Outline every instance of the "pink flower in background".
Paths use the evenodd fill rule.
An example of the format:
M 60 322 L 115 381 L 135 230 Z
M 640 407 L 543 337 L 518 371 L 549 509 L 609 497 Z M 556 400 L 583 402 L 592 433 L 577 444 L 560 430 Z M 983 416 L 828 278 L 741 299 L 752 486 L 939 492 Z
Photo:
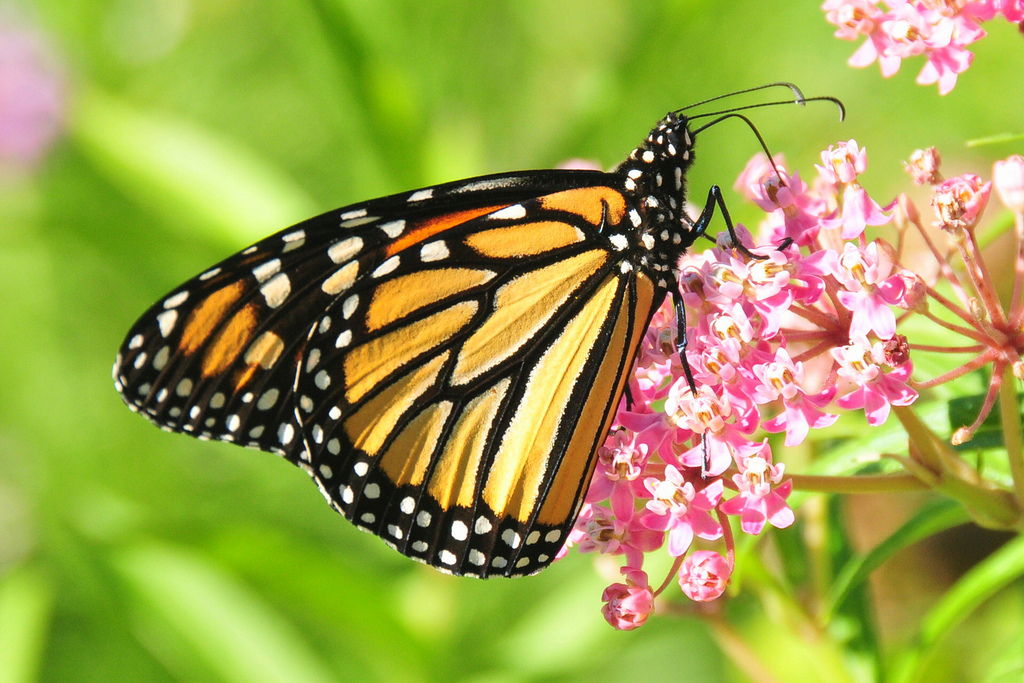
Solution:
M 42 35 L 4 15 L 0 15 L 0 171 L 17 172 L 30 170 L 40 163 L 63 129 L 66 105 L 64 79 L 53 52 Z
M 717 599 L 723 594 L 728 585 L 732 572 L 732 568 L 726 558 L 714 551 L 701 550 L 695 552 L 686 559 L 680 568 L 678 574 L 678 580 L 683 593 L 692 600 L 696 602 L 705 602 Z
M 654 609 L 654 595 L 648 584 L 648 577 L 641 569 L 623 570 L 627 583 L 616 583 L 606 588 L 602 596 L 603 605 L 602 612 L 608 622 L 618 630 L 632 630 L 643 625 Z
M 899 71 L 902 60 L 924 55 L 926 61 L 916 80 L 921 85 L 937 84 L 940 95 L 945 95 L 954 88 L 958 78 L 971 64 L 974 55 L 966 48 L 987 35 L 978 23 L 991 20 L 1000 12 L 1009 21 L 1020 24 L 1024 19 L 1024 4 L 1019 0 L 987 0 L 972 2 L 936 2 L 896 0 L 827 0 L 822 6 L 828 22 L 836 26 L 835 37 L 850 41 L 866 38 L 848 61 L 852 67 L 866 67 L 877 60 L 883 77 L 889 78 Z

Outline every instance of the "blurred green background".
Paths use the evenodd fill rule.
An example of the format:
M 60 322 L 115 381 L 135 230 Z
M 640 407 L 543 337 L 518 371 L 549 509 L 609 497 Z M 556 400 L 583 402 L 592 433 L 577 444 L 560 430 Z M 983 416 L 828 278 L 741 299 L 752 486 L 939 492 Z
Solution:
M 110 366 L 125 332 L 144 308 L 178 283 L 262 236 L 322 211 L 387 193 L 484 173 L 553 166 L 572 157 L 617 164 L 665 112 L 704 98 L 776 80 L 794 80 L 806 93 L 839 96 L 850 112 L 842 125 L 831 106 L 780 107 L 751 114 L 771 148 L 808 178 L 819 151 L 835 140 L 855 138 L 870 151 L 866 187 L 884 204 L 906 185 L 899 162 L 918 146 L 939 145 L 949 175 L 969 171 L 988 176 L 991 163 L 1021 146 L 967 148 L 969 139 L 1022 130 L 1024 43 L 1013 25 L 992 21 L 990 37 L 974 45 L 975 63 L 946 98 L 913 82 L 922 60 L 913 60 L 892 80 L 844 64 L 856 45 L 836 40 L 817 3 L 716 1 L 538 0 L 417 2 L 392 0 L 36 0 L 2 7 L 8 31 L 35 32 L 56 64 L 66 97 L 60 137 L 37 162 L 3 172 L 0 193 L 0 678 L 18 681 L 498 681 L 745 680 L 723 652 L 731 642 L 681 602 L 634 633 L 615 633 L 599 614 L 602 579 L 591 557 L 574 554 L 535 578 L 481 582 L 444 576 L 401 557 L 332 513 L 301 471 L 270 455 L 161 433 L 124 408 L 111 383 Z M 781 680 L 839 680 L 831 667 L 810 666 L 799 625 L 780 630 L 774 605 L 742 594 L 723 608 L 735 630 Z M 699 199 L 713 182 L 729 188 L 758 143 L 738 121 L 704 133 L 690 184 Z M 1006 606 L 963 628 L 974 651 L 996 649 L 1021 630 L 1021 591 Z M 727 189 L 739 220 L 757 216 Z M 854 633 L 872 619 L 840 623 Z M 792 529 L 785 544 L 800 544 L 799 529 Z

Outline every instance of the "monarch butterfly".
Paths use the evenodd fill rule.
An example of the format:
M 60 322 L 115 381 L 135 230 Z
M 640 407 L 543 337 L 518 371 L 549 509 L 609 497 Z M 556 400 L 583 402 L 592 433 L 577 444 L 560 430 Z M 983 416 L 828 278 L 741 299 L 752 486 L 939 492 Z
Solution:
M 694 221 L 684 213 L 685 179 L 696 133 L 725 118 L 740 117 L 739 108 L 688 117 L 681 110 L 669 113 L 615 171 L 543 170 L 484 176 L 366 201 L 322 214 L 260 241 L 179 286 L 151 307 L 130 330 L 112 368 L 115 386 L 128 406 L 164 429 L 275 452 L 308 472 L 334 509 L 407 556 L 452 574 L 482 577 L 534 574 L 553 561 L 575 520 L 648 323 L 669 292 L 682 315 L 676 261 L 706 230 L 717 205 L 736 240 L 719 188 L 712 187 L 701 215 Z M 689 123 L 703 115 L 717 118 L 695 130 Z M 806 101 L 796 87 L 785 83 L 760 87 L 789 86 L 799 104 Z

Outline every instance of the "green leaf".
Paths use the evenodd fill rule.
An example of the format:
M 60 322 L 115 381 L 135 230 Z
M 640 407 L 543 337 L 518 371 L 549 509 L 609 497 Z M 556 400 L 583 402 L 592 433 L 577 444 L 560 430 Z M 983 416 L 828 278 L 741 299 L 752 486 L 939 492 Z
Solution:
M 37 569 L 22 568 L 9 573 L 0 583 L 0 683 L 28 683 L 36 680 L 49 633 L 54 590 L 50 583 Z
M 208 239 L 211 232 L 232 244 L 247 243 L 283 228 L 316 213 L 315 204 L 281 172 L 241 146 L 197 125 L 165 115 L 139 109 L 95 89 L 85 89 L 78 94 L 71 124 L 75 142 L 112 184 L 143 206 L 162 214 L 171 228 L 192 233 Z
M 831 590 L 825 614 L 826 621 L 830 621 L 837 611 L 856 588 L 876 569 L 899 551 L 923 539 L 945 530 L 970 521 L 970 516 L 964 508 L 954 501 L 944 498 L 922 508 L 909 520 L 886 539 L 866 554 L 851 559 L 838 573 Z
M 138 545 L 113 556 L 113 563 L 138 601 L 138 607 L 152 625 L 157 623 L 186 645 L 224 680 L 241 683 L 326 683 L 335 679 L 298 631 L 255 593 L 235 579 L 197 557 L 175 548 L 153 542 Z
M 1017 536 L 961 577 L 923 619 L 915 647 L 908 650 L 898 663 L 895 681 L 920 681 L 930 658 L 946 636 L 978 608 L 984 602 L 1008 585 L 1024 576 L 1024 536 Z

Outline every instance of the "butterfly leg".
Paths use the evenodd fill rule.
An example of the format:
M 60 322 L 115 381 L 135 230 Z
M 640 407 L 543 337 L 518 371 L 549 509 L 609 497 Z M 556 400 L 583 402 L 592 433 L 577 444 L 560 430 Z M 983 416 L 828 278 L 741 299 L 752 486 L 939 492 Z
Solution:
M 697 398 L 697 386 L 686 353 L 688 342 L 685 306 L 678 285 L 672 289 L 673 303 L 677 318 L 677 351 L 680 358 L 687 383 L 693 397 Z M 703 478 L 710 468 L 710 457 L 706 435 L 701 434 L 701 441 L 703 453 L 702 472 L 701 472 Z

